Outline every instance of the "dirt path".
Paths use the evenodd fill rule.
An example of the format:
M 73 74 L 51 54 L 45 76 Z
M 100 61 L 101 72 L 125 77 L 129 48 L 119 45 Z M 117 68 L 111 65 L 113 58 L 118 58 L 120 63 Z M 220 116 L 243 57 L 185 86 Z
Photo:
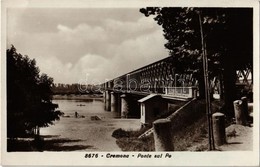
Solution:
M 47 128 L 42 128 L 41 135 L 45 138 L 46 148 L 45 150 L 50 151 L 110 151 L 122 151 L 116 144 L 116 139 L 111 136 L 114 130 L 120 128 L 127 130 L 131 129 L 136 130 L 140 128 L 140 119 L 107 119 L 97 120 L 93 121 L 88 118 L 64 118 L 64 117 L 54 125 Z
M 253 149 L 253 127 L 238 125 L 234 124 L 226 128 L 226 141 L 227 143 L 221 146 L 216 146 L 216 151 L 252 151 Z M 200 142 L 195 144 L 191 147 L 188 148 L 189 151 L 200 151 L 200 148 L 203 148 L 202 152 L 203 151 L 208 148 L 208 140 L 207 138 L 203 138 Z
M 218 148 L 222 151 L 252 151 L 253 149 L 253 127 L 238 125 L 233 124 L 233 125 L 230 126 L 226 128 L 227 140 L 227 144 L 225 144 Z

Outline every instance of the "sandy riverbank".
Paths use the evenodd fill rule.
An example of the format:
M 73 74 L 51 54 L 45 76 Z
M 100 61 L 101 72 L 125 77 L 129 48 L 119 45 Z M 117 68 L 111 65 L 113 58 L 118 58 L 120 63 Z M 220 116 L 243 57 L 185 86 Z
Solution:
M 70 118 L 62 117 L 61 120 L 56 122 L 55 125 L 45 128 L 41 128 L 41 133 L 45 138 L 46 143 L 52 143 L 53 150 L 48 148 L 48 151 L 122 151 L 116 144 L 116 139 L 111 136 L 113 131 L 118 128 L 122 128 L 126 130 L 136 130 L 140 128 L 140 119 L 119 119 L 103 118 L 102 120 L 94 121 L 91 120 L 90 117 L 81 118 L 77 118 L 71 117 Z

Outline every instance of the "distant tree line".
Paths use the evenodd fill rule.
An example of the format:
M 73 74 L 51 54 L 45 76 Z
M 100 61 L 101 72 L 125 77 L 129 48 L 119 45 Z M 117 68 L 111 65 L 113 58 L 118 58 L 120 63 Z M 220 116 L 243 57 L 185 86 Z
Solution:
M 92 84 L 84 85 L 76 83 L 72 84 L 65 84 L 59 83 L 57 84 L 53 84 L 52 89 L 54 95 L 69 95 L 73 94 L 77 95 L 90 94 L 100 94 L 101 92 L 101 88 L 99 86 L 91 85 Z

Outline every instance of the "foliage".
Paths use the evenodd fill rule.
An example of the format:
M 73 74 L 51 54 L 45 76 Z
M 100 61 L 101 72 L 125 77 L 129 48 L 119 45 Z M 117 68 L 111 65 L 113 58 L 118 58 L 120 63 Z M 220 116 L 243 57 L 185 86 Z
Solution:
M 125 137 L 129 137 L 130 136 L 130 132 L 124 130 L 120 128 L 118 130 L 117 128 L 114 132 L 113 130 L 112 137 L 113 137 L 117 139 L 120 138 Z
M 208 57 L 209 78 L 212 78 L 216 76 L 223 79 L 224 84 L 225 102 L 231 104 L 234 99 L 236 76 L 236 70 L 248 68 L 252 68 L 253 58 L 253 26 L 252 18 L 253 10 L 250 8 L 178 8 L 166 7 L 162 8 L 158 7 L 148 7 L 140 9 L 140 12 L 147 16 L 155 15 L 154 19 L 163 29 L 164 36 L 167 40 L 165 47 L 169 50 L 175 64 L 176 71 L 190 73 L 194 73 L 194 75 L 199 80 L 199 84 L 203 86 L 202 57 L 202 44 L 206 48 L 206 52 Z M 202 28 L 199 26 L 201 22 Z M 201 41 L 203 37 L 204 43 Z
M 24 56 L 16 52 L 16 48 L 12 45 L 11 48 L 7 50 L 7 137 L 13 138 L 21 136 L 36 129 L 37 129 L 39 133 L 39 127 L 45 127 L 53 124 L 53 121 L 58 120 L 62 112 L 54 110 L 59 106 L 52 103 L 52 94 L 51 87 L 53 83 L 53 79 L 49 77 L 45 74 L 39 75 L 40 70 L 36 66 L 36 62 L 33 58 L 31 61 L 28 56 Z
M 147 126 L 147 127 L 140 128 L 139 130 L 134 131 L 130 130 L 132 131 L 127 131 L 121 128 L 117 129 L 114 132 L 113 130 L 112 137 L 113 137 L 117 139 L 120 138 L 129 137 L 133 137 L 137 138 L 145 132 L 151 128 L 151 126 Z
M 144 127 L 146 128 L 142 128 L 136 131 L 127 131 L 120 128 L 115 130 L 112 134 L 112 138 L 113 137 L 117 139 L 116 142 L 118 146 L 123 150 L 121 151 L 154 151 L 154 142 L 153 135 L 148 136 L 140 139 L 138 137 L 150 128 L 148 127 Z
M 228 55 L 229 56 L 237 56 L 238 59 L 235 59 L 237 68 L 241 67 L 246 63 L 252 63 L 252 9 L 243 8 L 239 9 L 221 8 L 176 8 L 168 7 L 162 8 L 156 7 L 140 8 L 140 12 L 146 16 L 155 15 L 154 20 L 163 27 L 164 35 L 168 42 L 164 46 L 170 50 L 170 54 L 175 58 L 174 60 L 178 66 L 177 70 L 187 70 L 202 69 L 200 63 L 202 62 L 201 45 L 201 34 L 199 16 L 201 16 L 203 27 L 203 34 L 207 49 L 211 71 L 218 69 L 222 65 L 223 61 L 221 57 L 227 56 L 226 54 L 230 49 L 230 52 L 243 53 L 238 55 Z
M 123 150 L 121 151 L 155 151 L 154 145 L 154 141 L 153 136 L 152 134 L 151 136 L 145 137 L 141 139 L 135 138 L 129 138 L 125 137 L 117 139 L 116 142 L 118 146 Z

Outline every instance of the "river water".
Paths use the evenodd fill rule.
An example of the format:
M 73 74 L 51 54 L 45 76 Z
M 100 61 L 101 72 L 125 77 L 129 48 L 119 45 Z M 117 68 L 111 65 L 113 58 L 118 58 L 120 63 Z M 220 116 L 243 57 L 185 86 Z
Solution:
M 59 100 L 53 100 L 53 103 L 55 103 L 59 105 L 59 108 L 56 110 L 59 110 L 65 114 L 65 116 L 74 117 L 75 117 L 75 112 L 76 112 L 81 116 L 85 117 L 98 116 L 102 118 L 113 118 L 117 117 L 118 113 L 109 112 L 104 110 L 104 106 L 103 99 L 95 98 L 97 99 L 93 99 L 75 100 L 69 100 L 65 99 Z
M 45 128 L 41 128 L 41 134 L 45 139 L 45 147 L 44 151 L 122 151 L 116 144 L 116 139 L 112 137 L 113 131 L 119 128 L 127 130 L 138 130 L 141 126 L 140 119 L 118 119 L 117 114 L 119 113 L 110 112 L 104 110 L 104 104 L 102 98 L 95 98 L 97 99 L 71 100 L 66 99 L 60 100 L 53 100 L 53 103 L 60 105 L 58 109 L 64 113 L 64 116 L 60 117 L 60 121 L 55 121 L 53 125 Z M 93 116 L 97 116 L 102 120 L 92 120 L 91 117 Z M 79 116 L 76 119 L 75 112 L 77 112 Z

